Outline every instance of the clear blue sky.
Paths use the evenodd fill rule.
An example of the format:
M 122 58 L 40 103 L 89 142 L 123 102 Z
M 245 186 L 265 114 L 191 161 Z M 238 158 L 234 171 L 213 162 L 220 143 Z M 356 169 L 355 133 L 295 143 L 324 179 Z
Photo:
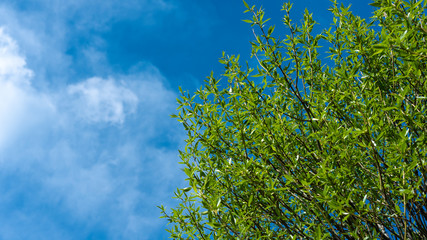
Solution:
M 167 239 L 166 221 L 161 219 L 157 205 L 163 204 L 170 207 L 176 203 L 171 200 L 175 188 L 186 186 L 179 162 L 177 149 L 184 145 L 185 134 L 182 129 L 169 115 L 175 113 L 178 85 L 193 92 L 213 70 L 218 77 L 224 68 L 217 62 L 223 51 L 229 54 L 241 54 L 243 59 L 248 59 L 252 37 L 250 26 L 240 20 L 250 17 L 243 14 L 244 8 L 240 0 L 48 0 L 2 0 L 0 7 L 0 239 Z M 323 27 L 329 27 L 331 16 L 327 10 L 330 5 L 328 0 L 295 0 L 294 18 L 297 22 L 306 7 Z M 282 1 L 247 1 L 251 4 L 262 2 L 278 31 L 284 31 L 280 21 Z M 352 1 L 354 13 L 368 18 L 372 9 L 368 0 L 345 0 L 346 5 Z

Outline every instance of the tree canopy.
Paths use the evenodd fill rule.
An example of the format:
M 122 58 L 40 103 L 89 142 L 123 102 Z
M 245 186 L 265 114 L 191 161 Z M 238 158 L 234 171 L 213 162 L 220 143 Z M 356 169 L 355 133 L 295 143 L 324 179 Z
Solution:
M 238 56 L 224 56 L 220 61 L 226 69 L 219 80 L 212 73 L 205 85 L 193 94 L 183 91 L 179 101 L 179 114 L 175 115 L 188 133 L 187 144 L 180 154 L 189 186 L 174 193 L 180 204 L 169 211 L 161 206 L 163 217 L 169 219 L 171 238 L 179 239 L 427 239 L 427 137 L 427 76 L 427 34 L 426 1 L 414 0 L 375 0 L 371 3 L 376 9 L 371 19 L 366 20 L 352 14 L 349 8 L 332 1 L 330 10 L 334 17 L 332 26 L 317 34 L 312 32 L 316 22 L 306 10 L 300 25 L 290 19 L 291 3 L 283 3 L 283 23 L 289 34 L 277 37 L 274 25 L 268 25 L 263 9 L 244 3 L 251 18 L 247 20 L 254 32 L 251 57 L 257 60 L 258 66 L 240 65 Z

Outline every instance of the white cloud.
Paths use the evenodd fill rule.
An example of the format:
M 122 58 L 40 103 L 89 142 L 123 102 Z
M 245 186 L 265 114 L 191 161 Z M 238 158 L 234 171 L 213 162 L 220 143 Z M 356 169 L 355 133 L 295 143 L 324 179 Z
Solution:
M 4 33 L 4 29 L 0 27 L 0 82 L 12 82 L 15 84 L 28 84 L 29 78 L 33 75 L 32 71 L 25 67 L 26 63 L 25 59 L 19 55 L 19 50 L 15 41 L 11 37 Z
M 93 229 L 101 229 L 109 239 L 140 239 L 143 235 L 148 239 L 151 232 L 163 227 L 156 206 L 168 200 L 174 185 L 179 183 L 176 148 L 181 135 L 174 120 L 170 119 L 168 115 L 174 111 L 175 94 L 163 85 L 164 78 L 155 67 L 147 63 L 138 65 L 130 75 L 116 75 L 109 78 L 92 77 L 59 89 L 37 88 L 33 86 L 38 72 L 29 70 L 16 42 L 1 29 L 0 37 L 0 191 L 5 198 L 0 199 L 0 220 L 10 216 L 9 222 L 24 221 L 30 230 L 37 233 L 35 238 L 43 239 L 43 234 L 54 233 L 54 237 L 75 234 L 76 224 L 82 228 L 77 238 L 87 238 Z M 23 233 L 24 226 L 8 225 L 0 228 L 0 236 L 9 239 L 32 238 Z M 49 227 L 41 226 L 39 219 L 43 220 Z
M 105 79 L 94 77 L 83 82 L 69 86 L 68 88 L 68 92 L 74 99 L 73 108 L 77 115 L 90 122 L 96 123 L 99 122 L 123 123 L 125 118 L 126 113 L 134 113 L 136 109 L 138 98 L 132 91 L 125 87 L 123 83 L 118 84 L 112 79 Z
M 2 28 L 0 28 L 0 94 L 1 98 L 0 105 L 0 149 L 6 147 L 4 146 L 29 128 L 48 118 L 54 111 L 54 107 L 46 95 L 35 92 L 31 85 L 30 80 L 33 75 L 32 71 L 26 68 L 26 63 L 25 58 L 20 55 L 16 42 L 6 34 Z

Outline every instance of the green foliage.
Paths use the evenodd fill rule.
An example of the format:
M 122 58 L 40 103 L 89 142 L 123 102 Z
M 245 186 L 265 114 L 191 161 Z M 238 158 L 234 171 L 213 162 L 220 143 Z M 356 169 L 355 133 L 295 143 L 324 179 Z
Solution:
M 377 8 L 371 20 L 367 22 L 351 13 L 350 9 L 334 2 L 330 10 L 334 16 L 333 26 L 318 35 L 311 34 L 316 23 L 307 11 L 300 26 L 291 21 L 289 14 L 292 4 L 285 2 L 283 23 L 290 31 L 282 40 L 274 36 L 274 27 L 267 27 L 263 10 L 244 3 L 253 17 L 248 21 L 254 29 L 255 40 L 252 44 L 252 56 L 258 60 L 257 70 L 239 65 L 239 56 L 223 56 L 221 61 L 226 67 L 222 82 L 211 75 L 204 86 L 192 95 L 182 92 L 179 115 L 175 116 L 188 132 L 187 146 L 180 154 L 190 186 L 174 193 L 181 204 L 170 212 L 161 207 L 163 215 L 171 224 L 171 238 L 183 239 L 427 239 L 427 137 L 427 77 L 427 34 L 426 1 L 406 0 L 376 0 L 371 4 Z

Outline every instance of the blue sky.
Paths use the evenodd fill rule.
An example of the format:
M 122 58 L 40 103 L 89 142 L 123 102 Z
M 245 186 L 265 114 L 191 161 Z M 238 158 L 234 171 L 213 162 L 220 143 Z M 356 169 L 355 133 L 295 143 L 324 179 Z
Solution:
M 166 221 L 161 219 L 157 205 L 163 204 L 170 207 L 176 204 L 171 198 L 176 187 L 185 187 L 185 176 L 181 173 L 177 150 L 184 145 L 185 133 L 175 120 L 168 117 L 175 112 L 178 87 L 192 91 L 201 86 L 203 80 L 213 70 L 218 77 L 223 69 L 218 60 L 224 50 L 227 54 L 241 54 L 243 59 L 249 60 L 252 29 L 242 19 L 249 18 L 241 1 L 207 0 L 200 1 L 190 0 L 42 0 L 10 1 L 2 0 L 0 4 L 0 220 L 0 239 L 167 239 Z M 296 0 L 294 15 L 297 22 L 304 8 L 308 8 L 315 20 L 328 27 L 332 17 L 327 10 L 330 4 L 327 0 Z M 275 24 L 280 25 L 282 1 L 246 1 L 250 3 L 262 3 Z M 368 18 L 372 9 L 367 0 L 352 1 L 354 13 Z M 277 31 L 284 32 L 283 28 L 276 27 Z

